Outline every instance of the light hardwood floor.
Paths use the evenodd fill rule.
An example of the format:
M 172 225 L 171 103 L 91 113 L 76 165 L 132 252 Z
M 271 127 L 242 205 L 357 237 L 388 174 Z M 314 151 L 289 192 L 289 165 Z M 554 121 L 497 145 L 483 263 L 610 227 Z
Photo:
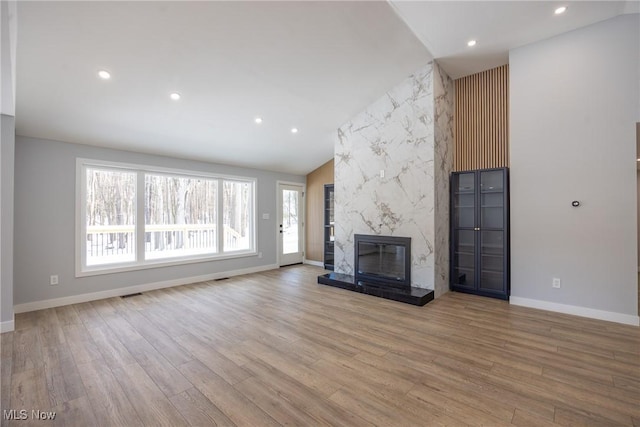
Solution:
M 1 425 L 133 425 L 236 425 L 259 426 L 281 425 L 390 426 L 432 425 L 539 426 L 562 425 L 640 425 L 640 328 L 511 306 L 502 301 L 451 292 L 421 308 L 315 284 L 321 268 L 300 266 L 268 272 L 150 292 L 126 299 L 116 298 L 16 315 L 16 332 L 1 334 L 2 378 L 2 409 L 57 411 L 55 421 L 3 421 Z

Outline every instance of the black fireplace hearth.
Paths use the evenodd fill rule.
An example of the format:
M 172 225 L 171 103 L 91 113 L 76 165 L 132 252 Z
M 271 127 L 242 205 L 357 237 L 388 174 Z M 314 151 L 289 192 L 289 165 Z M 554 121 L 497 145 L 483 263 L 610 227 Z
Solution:
M 384 298 L 421 306 L 432 300 L 434 296 L 432 290 L 419 288 L 411 286 L 411 239 L 406 237 L 355 234 L 354 238 L 355 272 L 354 276 L 337 273 L 324 274 L 318 277 L 318 283 L 350 290 Z

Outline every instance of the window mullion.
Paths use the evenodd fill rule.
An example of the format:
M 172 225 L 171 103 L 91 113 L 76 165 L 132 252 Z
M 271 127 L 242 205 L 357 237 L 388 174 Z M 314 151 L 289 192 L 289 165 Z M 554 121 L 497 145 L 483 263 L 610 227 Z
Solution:
M 143 263 L 145 260 L 145 173 L 142 171 L 138 171 L 136 175 L 136 224 L 135 228 L 136 232 L 136 259 L 137 263 Z
M 87 198 L 86 179 L 86 166 L 82 164 L 77 165 L 77 173 L 79 182 L 77 182 L 77 196 L 78 210 L 76 222 L 78 224 L 79 234 L 77 238 L 77 244 L 80 248 L 79 252 L 77 252 L 77 258 L 79 257 L 76 262 L 80 262 L 80 268 L 76 270 L 76 274 L 86 269 L 87 262 L 86 259 L 87 250 L 86 203 Z
M 224 187 L 222 179 L 217 179 L 217 227 L 218 249 L 218 253 L 224 253 L 224 208 L 223 204 L 224 196 Z

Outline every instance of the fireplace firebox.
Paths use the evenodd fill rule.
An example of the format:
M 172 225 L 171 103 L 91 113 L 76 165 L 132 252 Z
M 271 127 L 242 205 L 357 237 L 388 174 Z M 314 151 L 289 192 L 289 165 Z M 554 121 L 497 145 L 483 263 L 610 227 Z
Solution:
M 355 278 L 357 282 L 377 284 L 381 286 L 388 286 L 408 290 L 411 286 L 411 238 L 403 237 L 355 234 L 354 239 L 355 271 Z

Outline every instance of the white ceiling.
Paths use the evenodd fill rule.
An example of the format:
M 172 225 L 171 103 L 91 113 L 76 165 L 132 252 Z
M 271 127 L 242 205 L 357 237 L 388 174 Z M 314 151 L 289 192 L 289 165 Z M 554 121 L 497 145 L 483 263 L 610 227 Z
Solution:
M 187 2 L 89 2 L 18 2 L 18 20 L 16 134 L 22 135 L 300 174 L 306 174 L 333 157 L 335 130 L 432 58 L 430 51 L 454 78 L 505 63 L 508 49 L 632 10 L 638 2 L 570 2 L 569 11 L 562 17 L 551 16 L 557 2 Z M 112 79 L 104 82 L 95 76 L 100 68 L 112 72 Z M 465 45 L 469 37 L 477 38 L 479 44 L 471 51 Z M 167 96 L 177 90 L 183 97 L 176 103 Z M 259 127 L 253 121 L 258 115 L 265 120 Z M 300 130 L 295 136 L 289 131 L 294 126 Z
M 639 0 L 627 1 L 573 1 L 556 0 L 552 1 L 392 1 L 394 8 L 447 73 L 454 79 L 476 73 L 508 63 L 508 51 L 512 49 L 617 16 L 624 13 L 637 13 L 640 9 Z M 556 16 L 553 11 L 560 6 L 568 6 L 567 12 Z M 466 45 L 472 38 L 478 42 L 472 49 Z
M 18 2 L 17 98 L 16 133 L 23 135 L 301 174 L 306 174 L 332 158 L 336 129 L 430 59 L 427 51 L 386 2 L 58 2 Z M 95 76 L 102 67 L 112 73 L 112 79 L 104 82 Z M 175 90 L 183 96 L 179 102 L 170 101 L 169 94 Z M 253 121 L 257 115 L 265 120 L 259 127 Z M 294 126 L 300 130 L 295 136 L 289 131 Z

